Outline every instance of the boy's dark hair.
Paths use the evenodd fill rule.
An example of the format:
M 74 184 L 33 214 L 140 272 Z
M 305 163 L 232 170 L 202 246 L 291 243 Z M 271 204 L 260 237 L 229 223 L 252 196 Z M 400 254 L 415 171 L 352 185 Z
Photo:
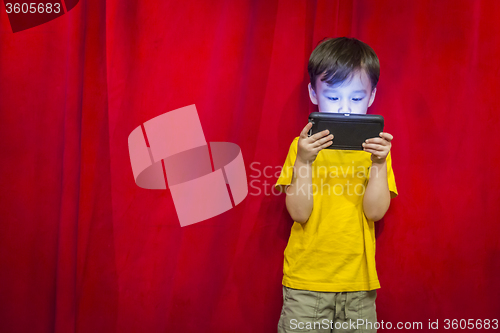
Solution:
M 332 85 L 340 83 L 351 77 L 357 70 L 364 69 L 370 79 L 373 91 L 378 82 L 380 73 L 380 67 L 378 57 L 371 47 L 358 39 L 345 37 L 339 37 L 337 38 L 327 38 L 320 42 L 311 54 L 308 65 L 308 70 L 312 87 L 315 91 L 315 86 L 317 77 L 325 73 L 324 77 L 320 79 Z

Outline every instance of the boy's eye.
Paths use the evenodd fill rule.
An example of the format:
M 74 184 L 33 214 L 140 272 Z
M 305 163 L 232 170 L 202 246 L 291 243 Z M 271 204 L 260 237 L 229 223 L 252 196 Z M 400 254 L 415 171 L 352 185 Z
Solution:
M 328 97 L 326 98 L 333 101 L 337 101 L 339 99 L 336 97 Z
M 353 98 L 353 101 L 360 101 L 364 98 Z

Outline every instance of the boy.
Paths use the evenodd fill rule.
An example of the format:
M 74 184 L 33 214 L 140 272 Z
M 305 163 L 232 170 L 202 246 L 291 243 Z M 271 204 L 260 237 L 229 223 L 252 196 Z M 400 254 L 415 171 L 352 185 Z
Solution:
M 283 306 L 277 332 L 376 332 L 376 289 L 380 288 L 375 265 L 375 245 L 374 222 L 380 220 L 389 208 L 390 200 L 397 195 L 390 154 L 392 134 L 381 132 L 380 137 L 369 139 L 363 144 L 363 151 L 326 149 L 335 137 L 326 130 L 309 137 L 308 132 L 312 125 L 308 123 L 293 141 L 275 187 L 286 192 L 286 207 L 294 222 L 284 255 Z M 319 112 L 353 113 L 366 114 L 368 108 L 374 101 L 380 70 L 378 58 L 373 50 L 366 44 L 354 38 L 341 37 L 322 41 L 311 54 L 308 66 L 310 81 L 308 88 L 311 101 L 318 106 Z

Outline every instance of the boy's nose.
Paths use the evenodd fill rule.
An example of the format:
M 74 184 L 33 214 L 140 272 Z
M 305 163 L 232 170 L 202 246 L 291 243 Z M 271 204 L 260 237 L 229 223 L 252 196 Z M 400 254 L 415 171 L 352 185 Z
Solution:
M 341 113 L 351 113 L 351 110 L 349 101 L 344 101 L 340 104 L 338 112 Z

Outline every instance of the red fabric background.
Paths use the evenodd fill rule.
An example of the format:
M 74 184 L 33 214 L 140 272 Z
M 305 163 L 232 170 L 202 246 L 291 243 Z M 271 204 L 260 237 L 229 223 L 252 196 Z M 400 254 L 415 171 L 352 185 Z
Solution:
M 399 196 L 392 201 L 390 210 L 377 227 L 377 266 L 381 283 L 377 300 L 379 321 L 389 322 L 438 320 L 453 319 L 500 319 L 499 171 L 500 156 L 497 134 L 499 126 L 498 93 L 500 69 L 500 1 L 360 1 L 154 1 L 82 0 L 70 13 L 40 26 L 13 34 L 4 10 L 0 13 L 0 196 L 0 332 L 275 332 L 282 305 L 281 286 L 283 255 L 292 222 L 285 208 L 285 197 L 269 194 L 293 138 L 299 134 L 313 108 L 307 94 L 307 60 L 314 46 L 324 37 L 345 35 L 359 38 L 373 47 L 381 60 L 381 74 L 377 96 L 370 112 L 384 115 L 387 131 L 394 135 L 392 154 Z M 144 190 L 135 185 L 128 155 L 127 136 L 137 126 L 161 113 L 195 103 L 208 141 L 234 142 L 241 147 L 249 181 L 255 180 L 247 198 L 234 209 L 208 220 L 181 229 L 169 191 Z M 269 177 L 257 174 L 266 166 L 273 167 Z M 256 187 L 269 193 L 257 195 Z

